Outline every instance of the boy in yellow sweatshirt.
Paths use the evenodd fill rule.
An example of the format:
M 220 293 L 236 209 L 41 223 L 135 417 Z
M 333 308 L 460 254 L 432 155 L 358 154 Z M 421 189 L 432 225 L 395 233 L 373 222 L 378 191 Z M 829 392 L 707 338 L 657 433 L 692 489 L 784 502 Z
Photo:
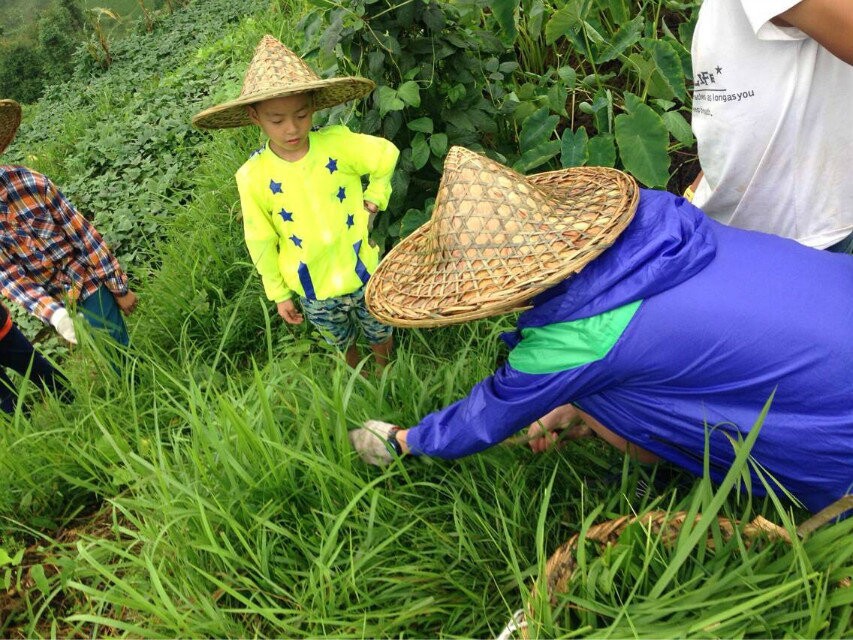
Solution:
M 392 329 L 371 316 L 364 303 L 363 288 L 379 262 L 378 249 L 367 239 L 375 214 L 387 206 L 391 191 L 391 179 L 400 151 L 387 139 L 351 132 L 346 126 L 336 125 L 312 131 L 313 112 L 366 95 L 376 86 L 368 79 L 353 77 L 320 79 L 300 58 L 272 36 L 264 36 L 246 73 L 240 98 L 201 111 L 192 120 L 200 128 L 222 128 L 257 124 L 270 140 L 251 155 L 235 174 L 242 206 L 245 239 L 268 298 L 276 303 L 279 315 L 289 324 L 301 324 L 306 316 L 328 342 L 342 351 L 349 366 L 356 366 L 360 358 L 355 342 L 360 329 L 364 334 L 380 367 L 385 365 L 393 343 Z M 362 190 L 362 176 L 368 176 L 367 187 Z M 302 313 L 293 298 L 298 296 Z

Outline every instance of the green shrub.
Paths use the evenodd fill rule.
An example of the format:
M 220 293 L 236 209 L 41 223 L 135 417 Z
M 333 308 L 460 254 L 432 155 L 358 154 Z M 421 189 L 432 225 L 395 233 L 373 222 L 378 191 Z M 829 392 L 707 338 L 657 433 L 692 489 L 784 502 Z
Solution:
M 64 0 L 42 13 L 37 22 L 37 37 L 38 45 L 41 50 L 45 77 L 51 83 L 61 82 L 74 71 L 74 56 L 84 39 L 84 20 L 82 10 L 74 1 Z
M 624 1 L 548 3 L 538 0 L 461 0 L 451 3 L 416 0 L 391 6 L 370 0 L 359 0 L 339 6 L 315 0 L 323 10 L 307 14 L 298 26 L 305 36 L 301 53 L 326 75 L 355 72 L 373 79 L 379 86 L 365 105 L 342 105 L 324 114 L 326 123 L 358 118 L 360 130 L 389 137 L 402 150 L 391 203 L 391 215 L 378 220 L 377 236 L 389 246 L 428 219 L 444 156 L 451 145 L 461 145 L 483 152 L 523 172 L 584 165 L 613 166 L 627 170 L 646 186 L 681 188 L 686 179 L 680 165 L 692 163 L 694 141 L 686 118 L 686 81 L 690 78 L 689 45 L 695 4 L 680 5 L 665 15 L 677 18 L 674 32 L 665 22 L 658 2 L 636 7 Z M 670 156 L 681 153 L 685 157 L 673 170 Z
M 32 44 L 21 41 L 17 41 L 10 44 L 4 44 L 0 50 L 0 94 L 5 98 L 13 99 L 21 103 L 27 104 L 36 101 L 43 93 L 45 77 L 44 64 L 40 48 Z

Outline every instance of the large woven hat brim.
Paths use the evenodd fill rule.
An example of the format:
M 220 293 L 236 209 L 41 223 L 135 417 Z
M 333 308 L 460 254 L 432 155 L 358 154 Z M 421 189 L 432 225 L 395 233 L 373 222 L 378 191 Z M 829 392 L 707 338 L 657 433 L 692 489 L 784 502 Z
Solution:
M 16 101 L 5 99 L 0 101 L 0 154 L 4 151 L 13 140 L 20 124 L 22 116 L 21 106 Z
M 192 124 L 199 128 L 214 129 L 240 127 L 253 124 L 246 111 L 247 106 L 265 100 L 309 92 L 313 92 L 313 110 L 320 110 L 361 98 L 371 93 L 375 88 L 375 83 L 369 79 L 354 77 L 322 79 L 316 81 L 272 89 L 267 91 L 244 96 L 201 111 L 192 118 Z
M 547 195 L 554 204 L 550 216 L 526 232 L 505 231 L 519 227 L 510 220 L 503 228 L 496 223 L 498 211 L 506 209 L 506 202 L 490 204 L 486 193 L 482 197 L 488 208 L 495 209 L 495 220 L 478 221 L 479 227 L 499 229 L 485 242 L 486 249 L 466 250 L 470 237 L 458 242 L 467 229 L 439 231 L 436 213 L 441 209 L 455 206 L 442 201 L 445 195 L 440 185 L 432 219 L 396 245 L 382 261 L 366 286 L 366 302 L 372 314 L 385 323 L 400 327 L 438 327 L 520 310 L 536 295 L 578 272 L 608 248 L 630 222 L 635 212 L 639 195 L 637 184 L 631 176 L 614 169 L 595 167 L 573 168 L 524 177 L 504 167 L 506 173 L 501 180 L 512 179 L 512 174 Z M 510 213 L 528 221 L 533 217 L 519 210 Z M 481 169 L 480 175 L 487 179 L 493 172 Z M 492 185 L 496 189 L 505 188 L 505 183 Z M 457 248 L 448 250 L 456 242 Z

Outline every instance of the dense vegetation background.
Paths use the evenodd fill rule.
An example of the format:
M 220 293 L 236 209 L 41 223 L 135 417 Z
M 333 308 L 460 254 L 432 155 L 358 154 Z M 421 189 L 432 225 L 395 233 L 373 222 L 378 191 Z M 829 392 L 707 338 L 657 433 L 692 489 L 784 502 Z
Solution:
M 127 366 L 114 375 L 105 346 L 88 334 L 72 353 L 50 337 L 39 346 L 60 361 L 74 383 L 78 398 L 71 406 L 36 397 L 33 412 L 0 419 L 0 635 L 485 637 L 498 634 L 514 610 L 529 604 L 534 633 L 549 636 L 851 636 L 853 589 L 839 587 L 853 574 L 852 519 L 790 544 L 723 537 L 715 515 L 746 521 L 759 513 L 791 530 L 806 514 L 774 498 L 758 500 L 737 489 L 745 458 L 719 488 L 664 466 L 640 468 L 592 439 L 538 457 L 509 443 L 460 462 L 409 460 L 385 470 L 364 467 L 350 451 L 345 432 L 370 417 L 406 424 L 462 396 L 503 357 L 496 335 L 513 322 L 507 317 L 441 330 L 401 332 L 393 368 L 365 380 L 305 327 L 284 327 L 265 298 L 244 248 L 234 171 L 261 139 L 255 129 L 201 133 L 188 125 L 192 113 L 238 93 L 243 72 L 261 35 L 271 33 L 305 56 L 322 75 L 359 73 L 380 85 L 368 100 L 319 113 L 316 123 L 338 122 L 391 139 L 403 150 L 391 206 L 378 225 L 376 239 L 388 247 L 428 218 L 443 158 L 451 144 L 467 145 L 526 172 L 586 164 L 625 167 L 647 186 L 680 190 L 692 177 L 696 163 L 689 123 L 689 41 L 697 7 L 695 2 L 601 0 L 381 1 L 227 0 L 138 2 L 139 15 L 119 32 L 98 30 L 133 7 L 60 1 L 33 12 L 35 29 L 17 28 L 4 42 L 29 42 L 15 76 L 3 65 L 5 98 L 36 77 L 18 138 L 2 159 L 46 172 L 97 225 L 129 271 L 142 301 L 131 322 L 133 344 Z M 670 546 L 656 533 L 631 527 L 607 550 L 581 544 L 572 588 L 551 606 L 544 595 L 530 596 L 533 583 L 544 585 L 545 559 L 570 536 L 604 519 L 654 509 L 699 511 L 707 516 Z M 44 45 L 51 24 L 68 37 L 61 74 L 43 60 L 61 50 Z M 24 331 L 35 336 L 40 326 L 19 314 Z M 67 27 L 80 11 L 80 31 Z

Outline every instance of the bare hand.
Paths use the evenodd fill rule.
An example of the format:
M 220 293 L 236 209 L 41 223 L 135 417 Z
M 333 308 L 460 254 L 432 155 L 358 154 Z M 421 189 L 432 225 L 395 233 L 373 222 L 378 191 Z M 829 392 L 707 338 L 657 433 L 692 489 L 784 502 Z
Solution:
M 301 324 L 304 319 L 302 314 L 297 309 L 294 302 L 290 299 L 277 303 L 277 312 L 288 324 Z
M 127 293 L 121 295 L 113 294 L 116 302 L 124 315 L 129 316 L 135 311 L 138 303 L 138 299 L 136 295 L 133 291 L 128 289 Z
M 536 453 L 542 453 L 555 444 L 558 438 L 557 430 L 551 430 L 545 427 L 544 423 L 540 420 L 529 425 L 527 433 L 528 444 L 532 451 Z
M 556 408 L 529 426 L 527 434 L 528 438 L 528 443 L 532 451 L 539 453 L 544 452 L 559 440 L 563 439 L 561 432 L 568 429 L 567 439 L 576 439 L 592 435 L 590 428 L 582 421 L 576 408 L 569 403 Z
M 374 221 L 378 212 L 378 207 L 376 204 L 364 199 L 363 204 L 364 209 L 368 212 L 368 230 L 371 231 L 373 227 Z

